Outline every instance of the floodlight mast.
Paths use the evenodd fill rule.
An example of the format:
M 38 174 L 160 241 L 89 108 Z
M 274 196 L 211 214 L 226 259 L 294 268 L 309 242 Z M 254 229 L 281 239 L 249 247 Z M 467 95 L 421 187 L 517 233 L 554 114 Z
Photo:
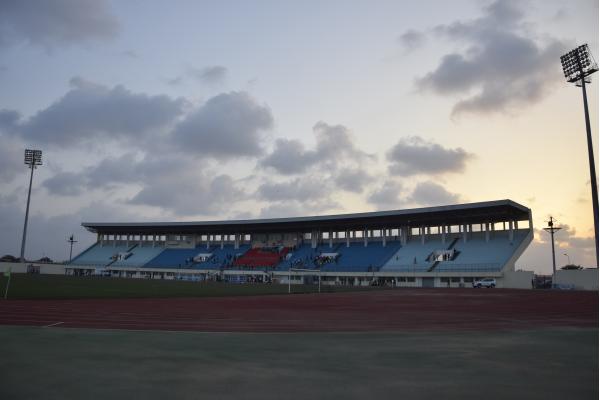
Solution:
M 567 81 L 581 86 L 584 105 L 584 112 L 587 136 L 588 155 L 590 172 L 590 179 L 594 217 L 595 242 L 596 254 L 596 265 L 598 268 L 599 240 L 599 218 L 598 191 L 592 139 L 586 89 L 586 82 L 585 78 L 598 71 L 598 66 L 591 55 L 587 43 L 572 50 L 561 57 L 561 61 L 565 77 Z
M 552 216 L 550 216 L 550 218 L 548 222 L 548 227 L 543 229 L 552 235 L 551 236 L 551 243 L 552 255 L 553 269 L 552 282 L 553 288 L 556 283 L 556 262 L 555 255 L 554 236 L 555 232 L 556 232 L 563 228 L 554 226 L 554 222 L 555 222 Z
M 37 166 L 42 165 L 42 150 L 36 150 L 26 149 L 24 156 L 24 163 L 31 169 L 29 186 L 28 193 L 26 210 L 22 241 L 21 247 L 20 260 L 21 262 L 25 262 L 25 258 L 24 256 L 25 250 L 27 229 L 30 201 L 32 182 L 33 174 L 34 170 Z

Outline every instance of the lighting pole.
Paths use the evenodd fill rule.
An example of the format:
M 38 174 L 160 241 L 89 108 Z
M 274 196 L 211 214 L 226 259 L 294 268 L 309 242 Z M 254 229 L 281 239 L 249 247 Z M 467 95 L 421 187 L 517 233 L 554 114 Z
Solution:
M 25 262 L 25 258 L 24 256 L 25 250 L 26 238 L 28 219 L 30 200 L 32 183 L 33 174 L 34 170 L 37 166 L 42 165 L 42 150 L 36 150 L 26 149 L 24 156 L 24 163 L 31 169 L 29 186 L 25 218 L 23 232 L 21 248 L 20 259 L 21 262 Z
M 582 90 L 587 137 L 588 154 L 590 173 L 590 179 L 594 217 L 595 240 L 596 252 L 596 265 L 598 268 L 599 237 L 598 192 L 595 165 L 593 150 L 593 145 L 589 115 L 586 88 L 586 82 L 585 78 L 598 71 L 598 66 L 590 53 L 588 45 L 584 44 L 568 52 L 560 58 L 564 74 L 567 81 L 582 87 Z
M 571 263 L 569 255 L 566 253 L 562 254 L 567 257 L 568 261 L 568 265 L 571 265 Z
M 551 237 L 552 259 L 553 263 L 553 280 L 552 278 L 553 285 L 555 284 L 556 272 L 555 248 L 554 245 L 554 233 L 560 230 L 562 228 L 560 227 L 555 227 L 554 225 L 554 221 L 552 216 L 550 216 L 550 220 L 548 222 L 548 227 L 543 229 L 546 231 L 550 233 Z
M 69 263 L 71 263 L 72 257 L 73 244 L 78 242 L 75 239 L 74 241 L 74 236 L 72 233 L 67 242 L 70 243 L 70 250 Z

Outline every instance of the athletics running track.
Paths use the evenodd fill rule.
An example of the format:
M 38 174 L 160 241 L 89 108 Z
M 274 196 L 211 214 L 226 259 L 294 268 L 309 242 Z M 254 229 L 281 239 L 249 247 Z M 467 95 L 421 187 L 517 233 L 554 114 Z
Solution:
M 46 300 L 16 300 L 0 301 L 0 325 L 27 325 L 31 326 L 112 329 L 223 332 L 345 332 L 431 330 L 440 331 L 506 329 L 531 329 L 549 327 L 598 327 L 598 292 L 535 290 L 481 289 L 408 289 L 399 289 L 358 292 L 201 298 Z

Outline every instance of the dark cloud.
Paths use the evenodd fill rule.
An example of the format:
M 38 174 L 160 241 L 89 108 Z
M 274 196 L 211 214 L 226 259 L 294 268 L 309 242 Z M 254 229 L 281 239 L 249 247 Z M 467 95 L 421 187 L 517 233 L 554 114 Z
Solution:
M 79 173 L 61 172 L 46 180 L 41 184 L 50 194 L 64 196 L 76 196 L 88 191 L 95 190 L 105 191 L 120 187 L 139 189 L 137 193 L 125 201 L 131 204 L 159 207 L 178 216 L 193 215 L 208 215 L 223 211 L 229 206 L 247 197 L 245 193 L 230 176 L 213 172 L 204 168 L 192 159 L 174 156 L 165 156 L 149 155 L 140 159 L 134 154 L 128 153 L 118 157 L 108 157 L 94 166 L 88 167 Z
M 404 47 L 405 51 L 409 52 L 414 50 L 422 46 L 426 40 L 426 36 L 423 32 L 417 31 L 413 29 L 409 29 L 402 34 L 398 38 L 398 42 Z
M 276 139 L 274 150 L 259 162 L 261 166 L 272 168 L 281 174 L 286 175 L 298 174 L 304 172 L 318 160 L 316 151 L 306 151 L 303 143 L 298 140 L 292 139 Z
M 436 206 L 454 204 L 462 201 L 459 195 L 449 192 L 442 186 L 433 182 L 428 181 L 419 183 L 414 188 L 409 200 L 414 203 L 423 206 Z
M 547 37 L 542 41 L 534 40 L 519 3 L 506 0 L 498 0 L 484 8 L 482 17 L 472 20 L 454 22 L 450 24 L 437 26 L 434 31 L 439 35 L 456 43 L 467 44 L 464 50 L 443 55 L 437 68 L 417 80 L 417 86 L 422 89 L 429 90 L 442 95 L 466 95 L 453 106 L 452 114 L 456 116 L 465 113 L 488 113 L 512 111 L 524 106 L 541 100 L 550 88 L 561 79 L 560 71 L 556 66 L 559 58 L 566 48 L 565 42 Z
M 173 123 L 178 116 L 182 114 L 187 103 L 182 99 L 172 99 L 164 95 L 154 96 L 132 92 L 122 86 L 110 88 L 85 81 L 80 78 L 71 79 L 72 89 L 57 101 L 14 128 L 19 131 L 24 139 L 34 142 L 64 147 L 75 146 L 82 143 L 110 139 L 127 140 L 133 142 L 157 132 Z
M 272 128 L 273 124 L 273 117 L 269 108 L 265 105 L 261 105 L 246 92 L 231 92 L 218 95 L 210 99 L 202 106 L 188 115 L 174 130 L 173 139 L 177 146 L 184 151 L 201 156 L 208 155 L 221 159 L 244 156 L 250 157 L 259 156 L 264 152 L 261 144 L 263 132 Z
M 419 174 L 425 174 L 436 175 L 448 173 L 456 173 L 464 171 L 467 161 L 474 156 L 461 148 L 448 149 L 432 142 L 428 142 L 416 136 L 401 139 L 386 155 L 387 158 L 390 163 L 389 169 L 392 174 L 403 176 L 407 176 Z
M 50 49 L 60 45 L 82 43 L 90 41 L 113 39 L 119 31 L 119 24 L 116 18 L 109 8 L 109 2 L 102 0 L 63 0 L 43 1 L 21 0 L 2 0 L 0 4 L 0 45 L 24 42 Z
M 361 169 L 345 169 L 336 174 L 334 178 L 335 185 L 339 188 L 351 192 L 358 193 L 362 193 L 367 185 L 373 182 L 374 178 L 368 173 Z
M 406 202 L 406 200 L 400 197 L 403 193 L 403 186 L 398 182 L 391 180 L 386 180 L 381 187 L 375 190 L 368 196 L 367 201 L 372 204 L 376 205 L 380 209 L 397 209 L 402 207 Z
M 185 175 L 182 170 L 182 174 L 165 175 L 146 183 L 142 190 L 131 199 L 128 203 L 158 207 L 172 212 L 177 215 L 210 215 L 226 211 L 235 203 L 241 200 L 246 196 L 243 190 L 239 188 L 231 177 L 225 174 L 213 176 L 206 174 L 195 174 Z
M 335 171 L 346 164 L 358 164 L 375 159 L 375 157 L 361 150 L 356 146 L 349 129 L 342 125 L 330 125 L 321 121 L 312 128 L 317 143 L 314 150 L 306 150 L 303 144 L 297 140 L 277 139 L 274 150 L 259 162 L 259 166 L 271 168 L 284 175 L 299 174 L 314 166 L 331 171 Z

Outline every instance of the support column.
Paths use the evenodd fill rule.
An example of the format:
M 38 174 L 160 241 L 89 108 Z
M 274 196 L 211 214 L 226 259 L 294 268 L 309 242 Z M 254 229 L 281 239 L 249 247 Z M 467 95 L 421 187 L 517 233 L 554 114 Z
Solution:
M 384 228 L 381 230 L 382 234 L 382 241 L 383 247 L 386 247 L 386 237 L 387 235 L 386 236 L 387 231 L 386 233 L 386 228 Z
M 348 230 L 346 230 L 346 236 L 345 234 L 346 238 L 346 246 L 347 248 L 350 247 L 350 231 Z
M 443 224 L 440 228 L 441 232 L 441 240 L 442 244 L 445 244 L 446 242 L 446 233 L 447 227 L 444 225 Z
M 206 248 L 209 249 L 210 247 L 210 234 L 207 234 L 207 241 Z
M 154 233 L 152 236 L 152 247 L 154 248 L 156 244 L 156 236 Z
M 333 233 L 330 229 L 329 234 L 329 247 L 332 248 L 333 246 Z
M 421 244 L 424 245 L 425 243 L 425 229 L 422 225 L 419 229 L 420 234 L 421 238 Z
M 486 222 L 484 225 L 485 229 L 485 241 L 488 242 L 489 242 L 490 236 L 490 224 Z
M 509 221 L 509 241 L 512 242 L 513 242 L 514 236 L 513 221 Z
M 139 236 L 139 241 L 138 243 L 139 247 L 142 247 L 142 240 L 143 236 L 141 233 Z
M 317 247 L 317 238 L 318 232 L 314 230 L 312 231 L 311 232 L 311 248 L 314 249 Z
M 114 234 L 116 235 L 113 235 L 113 247 L 116 247 L 117 239 L 118 235 Z
M 363 231 L 364 247 L 367 247 L 368 245 L 368 240 L 367 236 L 368 234 L 368 230 L 365 228 Z
M 467 224 L 463 224 L 462 227 L 462 234 L 463 242 L 466 243 L 467 241 Z
M 224 236 L 223 234 L 219 235 L 221 236 L 221 249 L 225 248 L 224 247 Z
M 240 234 L 236 233 L 234 236 L 234 249 L 239 249 L 240 243 Z

